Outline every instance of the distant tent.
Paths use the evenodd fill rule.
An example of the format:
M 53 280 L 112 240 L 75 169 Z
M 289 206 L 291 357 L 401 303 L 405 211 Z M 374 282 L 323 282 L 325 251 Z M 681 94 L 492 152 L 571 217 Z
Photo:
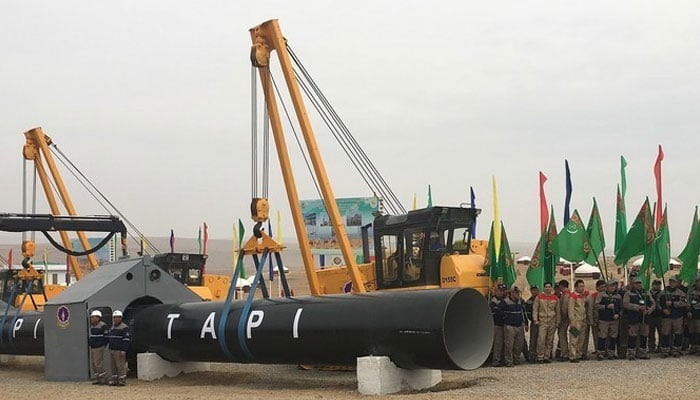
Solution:
M 516 260 L 516 263 L 520 264 L 529 265 L 531 261 L 531 257 L 527 256 L 522 256 Z
M 577 277 L 590 276 L 595 278 L 595 274 L 596 275 L 600 276 L 601 273 L 599 268 L 595 266 L 586 263 L 582 263 L 575 269 L 575 273 Z
M 632 266 L 639 267 L 641 266 L 644 260 L 644 256 L 642 256 L 634 260 L 632 263 Z M 669 265 L 675 268 L 681 266 L 681 263 L 677 260 L 673 258 L 671 258 L 669 262 Z

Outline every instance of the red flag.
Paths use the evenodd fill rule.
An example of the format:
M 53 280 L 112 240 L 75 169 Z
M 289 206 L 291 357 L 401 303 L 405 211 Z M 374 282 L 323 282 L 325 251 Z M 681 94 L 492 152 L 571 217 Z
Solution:
M 547 179 L 545 175 L 540 171 L 539 174 L 539 185 L 540 207 L 540 217 L 541 233 L 546 230 L 549 219 L 549 215 L 547 203 L 545 194 L 544 189 L 544 184 Z
M 662 218 L 663 212 L 662 189 L 661 163 L 664 158 L 664 153 L 660 144 L 658 147 L 658 155 L 654 165 L 654 174 L 656 182 L 657 199 L 655 215 L 656 219 L 656 227 L 658 228 L 660 224 Z
M 203 236 L 203 255 L 206 255 L 207 253 L 208 232 L 208 226 L 205 221 L 203 224 L 204 231 Z M 206 273 L 205 272 L 206 262 L 206 258 L 205 260 L 202 269 L 202 274 Z
M 8 265 L 8 269 L 11 270 L 12 270 L 12 262 L 13 252 L 12 248 L 10 248 L 8 254 L 8 259 L 7 257 Z

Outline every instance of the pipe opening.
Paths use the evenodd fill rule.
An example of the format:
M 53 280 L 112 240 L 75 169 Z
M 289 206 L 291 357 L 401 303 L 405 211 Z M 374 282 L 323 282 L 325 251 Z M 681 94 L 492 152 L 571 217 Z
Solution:
M 444 341 L 448 356 L 455 365 L 462 369 L 475 369 L 481 366 L 487 359 L 492 348 L 494 329 L 493 321 L 488 303 L 484 297 L 478 291 L 471 289 L 466 289 L 458 292 L 451 298 L 445 313 L 444 332 Z

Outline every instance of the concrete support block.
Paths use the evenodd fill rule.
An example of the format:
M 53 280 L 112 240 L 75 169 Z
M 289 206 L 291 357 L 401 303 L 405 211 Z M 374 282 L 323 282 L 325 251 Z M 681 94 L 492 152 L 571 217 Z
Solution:
M 438 370 L 418 369 L 420 370 L 408 370 L 399 368 L 387 357 L 383 357 L 368 356 L 357 358 L 357 370 L 358 390 L 361 394 L 372 395 L 381 395 L 394 393 L 406 390 L 419 390 L 429 388 L 438 384 L 442 379 L 442 372 Z
M 15 360 L 16 359 L 16 355 L 0 354 L 0 355 L 0 363 L 7 363 Z
M 157 353 L 140 353 L 137 355 L 138 373 L 138 379 L 149 381 L 159 379 L 165 376 L 174 377 L 182 373 L 187 373 L 203 371 L 210 371 L 210 363 L 204 362 L 172 362 L 162 359 Z

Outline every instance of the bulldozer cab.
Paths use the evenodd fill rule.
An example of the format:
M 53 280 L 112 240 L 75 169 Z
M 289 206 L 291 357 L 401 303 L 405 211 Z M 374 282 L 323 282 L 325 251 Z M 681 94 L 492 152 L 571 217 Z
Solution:
M 153 262 L 168 273 L 178 281 L 187 286 L 203 286 L 203 269 L 207 256 L 200 254 L 174 253 L 166 253 L 153 256 Z
M 378 289 L 384 289 L 440 285 L 440 263 L 443 256 L 449 254 L 469 254 L 471 230 L 481 209 L 453 207 L 432 207 L 427 209 L 414 210 L 402 215 L 383 215 L 375 218 L 374 225 L 375 263 Z

